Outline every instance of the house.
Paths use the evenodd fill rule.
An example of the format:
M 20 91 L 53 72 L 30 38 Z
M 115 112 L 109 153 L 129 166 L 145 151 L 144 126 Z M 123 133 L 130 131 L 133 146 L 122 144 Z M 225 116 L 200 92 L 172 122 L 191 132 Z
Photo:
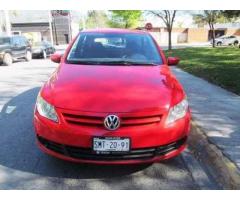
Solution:
M 44 40 L 52 41 L 55 44 L 67 44 L 72 38 L 72 36 L 78 32 L 78 24 L 72 22 L 71 17 L 71 13 L 67 11 L 63 11 L 57 10 L 53 11 L 41 10 L 18 10 L 16 11 L 9 11 L 9 22 L 10 20 L 12 34 L 19 34 L 24 35 L 30 40 L 34 42 Z
M 211 38 L 211 32 L 207 26 L 203 26 L 205 27 L 200 27 L 182 28 L 178 28 L 174 27 L 172 30 L 172 42 L 173 44 L 182 43 L 202 43 L 207 42 L 212 39 Z M 227 24 L 216 24 L 215 27 L 215 33 L 216 37 L 219 37 L 223 35 L 235 35 L 240 36 L 240 23 L 231 23 Z M 158 43 L 163 44 L 167 44 L 168 42 L 168 32 L 166 28 L 164 27 L 152 27 L 152 28 L 148 30 Z M 146 29 L 144 27 L 140 27 L 137 29 L 144 30 Z

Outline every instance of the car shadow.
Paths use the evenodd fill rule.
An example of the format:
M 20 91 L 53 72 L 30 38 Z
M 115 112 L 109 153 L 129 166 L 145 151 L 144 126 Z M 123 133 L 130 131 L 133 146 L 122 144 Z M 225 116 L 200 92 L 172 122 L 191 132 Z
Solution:
M 36 144 L 35 135 L 33 125 L 33 113 L 35 101 L 40 88 L 38 87 L 26 91 L 13 98 L 4 105 L 0 113 L 0 133 L 1 137 L 0 142 L 0 165 L 10 168 L 22 171 L 51 177 L 74 178 L 112 178 L 131 174 L 142 170 L 150 166 L 150 164 L 138 165 L 126 165 L 118 166 L 81 164 L 64 161 L 47 155 L 39 150 Z
M 77 189 L 81 188 L 90 189 L 140 189 L 174 189 L 178 188 L 185 189 L 193 189 L 198 187 L 193 181 L 191 176 L 181 156 L 176 157 L 168 160 L 153 164 L 131 165 L 101 165 L 81 164 L 64 161 L 50 156 L 44 153 L 37 148 L 33 124 L 33 112 L 36 99 L 40 88 L 37 87 L 26 91 L 14 97 L 3 106 L 0 115 L 0 173 L 1 175 L 0 188 L 10 189 L 17 188 L 21 189 L 25 188 L 54 189 Z

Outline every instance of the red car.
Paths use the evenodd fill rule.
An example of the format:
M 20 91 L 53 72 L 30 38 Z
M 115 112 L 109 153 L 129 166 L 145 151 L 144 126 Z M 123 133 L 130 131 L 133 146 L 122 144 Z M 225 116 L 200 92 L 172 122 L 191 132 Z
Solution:
M 70 44 L 64 55 L 56 54 L 52 55 L 51 60 L 61 64 L 41 89 L 37 98 L 34 116 L 34 123 L 38 145 L 43 151 L 58 158 L 71 161 L 101 164 L 128 164 L 154 162 L 176 156 L 185 149 L 190 126 L 190 113 L 186 96 L 182 87 L 170 70 L 168 65 L 176 65 L 180 59 L 171 57 L 166 59 L 162 51 L 150 34 L 143 31 L 137 31 L 116 29 L 83 30 Z

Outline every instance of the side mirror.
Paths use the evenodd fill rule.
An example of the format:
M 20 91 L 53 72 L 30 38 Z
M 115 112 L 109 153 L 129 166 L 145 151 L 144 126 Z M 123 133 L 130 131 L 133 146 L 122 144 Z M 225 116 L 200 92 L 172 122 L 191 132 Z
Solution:
M 62 56 L 62 54 L 57 53 L 53 53 L 55 54 L 52 54 L 50 58 L 52 59 L 50 60 L 56 63 L 60 63 Z
M 180 59 L 177 57 L 168 57 L 167 61 L 169 66 L 176 65 L 180 62 Z

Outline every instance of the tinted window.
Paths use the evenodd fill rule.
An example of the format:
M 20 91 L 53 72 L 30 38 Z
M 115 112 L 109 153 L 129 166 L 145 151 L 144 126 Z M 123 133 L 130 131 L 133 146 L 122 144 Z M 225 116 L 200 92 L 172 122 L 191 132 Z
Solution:
M 153 40 L 150 35 L 146 34 L 126 33 L 81 33 L 75 42 L 68 56 L 67 61 L 71 62 L 84 61 L 100 62 L 104 62 L 104 64 L 111 64 L 115 62 L 126 61 L 130 62 L 162 64 L 162 60 L 160 56 L 157 48 Z
M 45 41 L 40 41 L 42 42 L 35 42 L 34 41 L 33 46 L 39 47 L 40 46 L 48 47 L 51 47 L 51 44 L 49 42 Z
M 43 45 L 48 47 L 52 45 L 48 42 L 46 41 L 45 41 L 43 41 Z
M 41 42 L 36 42 L 32 45 L 35 46 L 42 46 L 45 45 Z
M 0 40 L 0 45 L 6 45 L 10 44 L 10 38 L 6 37 L 1 37 Z
M 28 43 L 27 39 L 25 37 L 21 37 L 20 35 L 19 40 L 20 46 L 26 46 Z
M 13 45 L 18 46 L 20 46 L 20 42 L 19 37 L 14 37 L 12 38 L 13 44 Z

